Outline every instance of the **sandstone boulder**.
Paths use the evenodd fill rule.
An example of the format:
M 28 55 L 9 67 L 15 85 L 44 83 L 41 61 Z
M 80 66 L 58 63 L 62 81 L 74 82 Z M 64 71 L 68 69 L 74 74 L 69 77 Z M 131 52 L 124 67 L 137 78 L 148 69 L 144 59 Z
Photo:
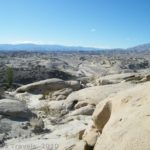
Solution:
M 97 141 L 99 135 L 99 131 L 95 128 L 94 128 L 90 130 L 91 131 L 87 133 L 83 136 L 83 140 L 87 142 L 86 143 L 90 146 L 93 146 L 94 147 Z
M 148 82 L 143 84 L 142 84 L 119 93 L 114 96 L 103 101 L 103 103 L 98 104 L 95 111 L 93 115 L 94 125 L 95 123 L 96 129 L 97 128 L 103 131 L 102 132 L 101 136 L 99 136 L 95 146 L 94 145 L 94 150 L 145 150 L 149 150 L 150 146 L 149 142 L 150 136 L 149 132 L 150 130 L 150 108 L 149 110 L 150 103 L 149 99 L 150 95 L 149 88 L 150 90 L 150 83 Z
M 70 103 L 74 103 L 72 102 L 77 101 L 77 103 L 76 104 L 81 101 L 87 102 L 89 104 L 97 104 L 101 101 L 108 97 L 109 96 L 118 92 L 122 90 L 124 90 L 128 88 L 129 87 L 131 87 L 131 84 L 129 83 L 120 83 L 118 84 L 113 84 L 101 86 L 90 87 L 88 88 L 82 89 L 78 91 L 73 92 L 68 96 L 66 100 L 66 104 L 70 105 Z
M 105 101 L 103 106 L 103 101 L 101 104 L 97 106 L 96 110 L 94 112 L 92 117 L 94 124 L 99 131 L 102 132 L 103 129 L 105 125 L 109 119 L 111 115 L 111 103 L 109 102 L 105 103 Z

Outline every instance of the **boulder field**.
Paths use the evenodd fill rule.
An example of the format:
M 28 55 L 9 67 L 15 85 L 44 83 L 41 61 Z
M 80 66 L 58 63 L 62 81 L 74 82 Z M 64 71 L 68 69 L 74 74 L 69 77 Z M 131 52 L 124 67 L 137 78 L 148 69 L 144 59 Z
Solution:
M 9 138 L 13 140 L 6 140 L 8 145 L 15 144 L 20 140 L 18 137 L 23 137 L 21 144 L 25 142 L 29 144 L 35 143 L 38 147 L 34 149 L 40 149 L 43 142 L 51 143 L 53 138 L 53 143 L 57 143 L 59 146 L 58 150 L 149 150 L 150 148 L 149 142 L 150 136 L 150 108 L 149 110 L 150 102 L 149 98 L 150 96 L 150 82 L 146 82 L 130 83 L 130 81 L 100 86 L 90 87 L 82 89 L 78 81 L 64 81 L 60 79 L 50 79 L 26 85 L 19 88 L 13 93 L 16 99 L 0 99 L 0 141 L 3 145 L 3 140 Z M 19 96 L 27 96 L 27 101 L 21 99 Z M 43 98 L 45 90 L 48 94 Z M 3 138 L 5 134 L 6 131 L 8 137 Z M 30 107 L 33 105 L 34 103 L 34 107 Z

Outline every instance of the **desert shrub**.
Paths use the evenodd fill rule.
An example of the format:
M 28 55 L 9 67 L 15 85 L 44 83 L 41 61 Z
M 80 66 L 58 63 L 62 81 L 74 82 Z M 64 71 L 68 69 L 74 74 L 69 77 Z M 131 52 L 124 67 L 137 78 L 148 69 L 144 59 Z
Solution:
M 3 98 L 4 94 L 4 88 L 0 87 L 0 99 Z
M 6 71 L 7 83 L 8 88 L 12 87 L 13 82 L 14 78 L 14 72 L 13 67 L 9 66 Z

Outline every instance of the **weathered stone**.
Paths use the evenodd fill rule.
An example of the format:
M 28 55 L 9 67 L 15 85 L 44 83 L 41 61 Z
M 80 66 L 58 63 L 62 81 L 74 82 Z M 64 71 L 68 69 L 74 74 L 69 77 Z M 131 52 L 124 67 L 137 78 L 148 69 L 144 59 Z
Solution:
M 33 115 L 32 113 L 27 107 L 24 103 L 16 100 L 6 99 L 1 99 L 0 102 L 0 115 L 8 116 L 12 117 L 28 119 L 32 117 Z
M 86 130 L 83 136 L 83 140 L 87 142 L 86 143 L 90 146 L 93 146 L 94 148 L 94 144 L 95 145 L 100 134 L 99 130 L 95 128 L 91 128 L 87 133 Z
M 70 88 L 74 90 L 78 90 L 82 87 L 80 87 L 80 83 L 77 81 L 65 81 L 60 79 L 54 78 L 53 79 L 49 79 L 40 81 L 25 85 L 21 87 L 16 90 L 17 93 L 25 92 L 38 93 L 36 94 L 43 93 L 41 94 L 49 93 L 51 91 L 55 91 L 66 88 Z
M 112 103 L 108 102 L 107 103 L 103 105 L 102 103 L 102 105 L 98 105 L 96 109 L 93 114 L 92 118 L 94 122 L 94 124 L 98 130 L 102 131 L 105 125 L 109 119 L 111 115 L 111 104 Z

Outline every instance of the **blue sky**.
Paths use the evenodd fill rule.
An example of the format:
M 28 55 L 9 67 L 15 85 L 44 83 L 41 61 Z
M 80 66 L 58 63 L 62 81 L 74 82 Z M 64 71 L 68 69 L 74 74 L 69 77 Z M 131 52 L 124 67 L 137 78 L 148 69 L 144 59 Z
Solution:
M 124 48 L 132 46 L 150 42 L 150 0 L 0 0 L 0 43 L 35 43 L 58 44 L 65 45 L 86 46 L 108 48 L 120 47 Z

